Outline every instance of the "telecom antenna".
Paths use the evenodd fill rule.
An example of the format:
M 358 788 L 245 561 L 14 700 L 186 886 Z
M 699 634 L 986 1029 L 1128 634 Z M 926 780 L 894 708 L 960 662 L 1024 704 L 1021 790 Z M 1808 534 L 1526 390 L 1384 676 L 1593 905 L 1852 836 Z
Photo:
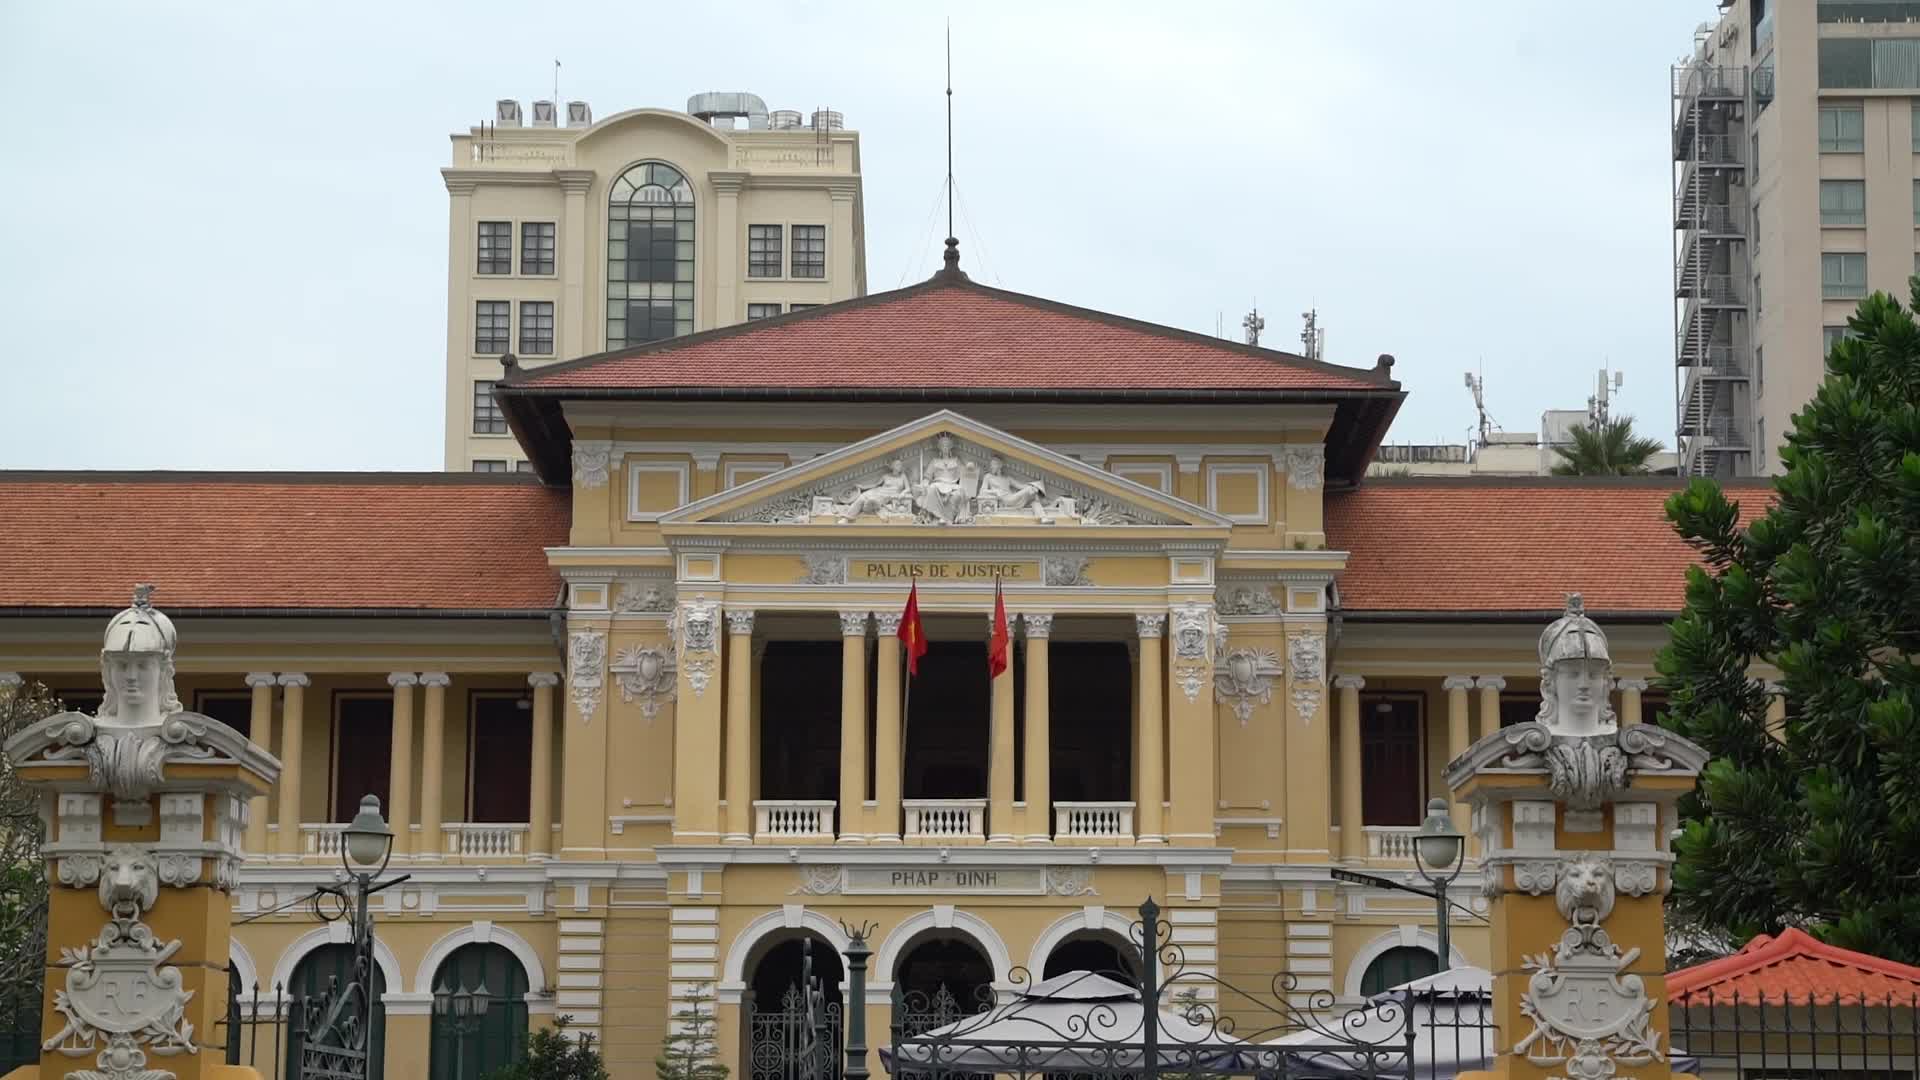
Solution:
M 1257 301 L 1248 315 L 1243 318 L 1242 325 L 1245 332 L 1245 343 L 1250 346 L 1258 346 L 1260 333 L 1265 328 L 1266 320 L 1258 314 Z
M 1596 394 L 1589 399 L 1589 417 L 1591 425 L 1597 427 L 1609 423 L 1611 398 L 1612 394 L 1620 390 L 1624 382 L 1624 371 L 1610 371 L 1604 366 L 1598 373 Z
M 1493 422 L 1487 412 L 1484 401 L 1484 378 L 1469 371 L 1465 373 L 1465 385 L 1472 395 L 1476 408 L 1479 445 L 1486 446 L 1491 442 L 1491 433 L 1498 425 Z
M 1317 308 L 1312 308 L 1307 312 L 1302 313 L 1303 329 L 1300 338 L 1303 348 L 1302 355 L 1308 359 L 1318 361 L 1324 358 L 1325 331 L 1317 323 Z

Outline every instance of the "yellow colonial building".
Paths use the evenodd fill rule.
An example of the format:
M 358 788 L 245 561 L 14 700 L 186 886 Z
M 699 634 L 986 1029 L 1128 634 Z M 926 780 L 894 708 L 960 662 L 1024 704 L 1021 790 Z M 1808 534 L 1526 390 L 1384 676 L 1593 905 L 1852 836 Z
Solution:
M 1287 972 L 1295 990 L 1350 1000 L 1434 968 L 1432 902 L 1332 877 L 1339 867 L 1415 882 L 1409 839 L 1451 760 L 1479 736 L 1538 711 L 1540 629 L 1576 590 L 1611 635 L 1618 678 L 1609 705 L 1625 724 L 1653 718 L 1646 683 L 1690 557 L 1659 518 L 1668 481 L 1362 479 L 1403 396 L 1386 356 L 1371 368 L 1345 368 L 986 287 L 968 280 L 951 249 L 945 269 L 909 288 L 531 369 L 509 366 L 492 393 L 536 475 L 0 474 L 11 523 L 0 549 L 0 670 L 54 687 L 73 708 L 98 704 L 98 628 L 140 580 L 179 629 L 178 686 L 185 705 L 235 726 L 281 761 L 279 785 L 250 806 L 234 902 L 233 964 L 246 986 L 316 988 L 344 962 L 344 926 L 316 921 L 300 897 L 340 875 L 339 835 L 366 792 L 380 796 L 398 837 L 392 871 L 410 878 L 375 897 L 385 1076 L 477 1076 L 501 1062 L 520 1032 L 561 1015 L 598 1037 L 616 1078 L 646 1077 L 677 1003 L 707 988 L 716 998 L 723 1056 L 741 1078 L 761 1076 L 746 1047 L 808 965 L 838 1002 L 847 925 L 875 923 L 867 1028 L 884 1041 L 893 989 L 947 990 L 963 1002 L 1068 968 L 1118 966 L 1135 905 L 1158 899 L 1192 967 L 1258 989 Z M 429 1008 L 436 987 L 483 984 L 496 1002 L 486 1029 L 457 1045 Z M 1470 858 L 1452 931 L 1455 964 L 1486 958 L 1478 866 Z M 932 647 L 909 679 L 897 630 L 913 582 Z M 1010 670 L 991 679 L 986 659 L 997 582 L 1015 640 Z

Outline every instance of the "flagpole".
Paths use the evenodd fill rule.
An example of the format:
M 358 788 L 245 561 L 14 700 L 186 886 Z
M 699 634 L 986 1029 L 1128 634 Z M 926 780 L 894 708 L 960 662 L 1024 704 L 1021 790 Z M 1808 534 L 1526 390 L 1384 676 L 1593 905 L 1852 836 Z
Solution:
M 896 766 L 902 778 L 902 788 L 904 792 L 904 765 L 907 747 L 907 734 L 910 723 L 910 704 L 913 675 L 903 670 L 901 674 L 905 685 L 902 698 L 900 747 L 899 745 L 900 761 L 896 762 Z M 911 582 L 910 591 L 917 586 L 917 574 L 910 574 Z M 903 667 L 911 662 L 911 657 L 903 654 L 902 659 Z

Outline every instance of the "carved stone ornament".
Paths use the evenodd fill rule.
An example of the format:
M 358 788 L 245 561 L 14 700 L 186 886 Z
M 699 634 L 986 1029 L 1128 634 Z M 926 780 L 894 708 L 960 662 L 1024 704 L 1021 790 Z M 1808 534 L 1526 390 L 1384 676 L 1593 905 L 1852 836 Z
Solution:
M 1540 896 L 1556 888 L 1558 877 L 1558 862 L 1551 859 L 1525 860 L 1514 863 L 1514 877 L 1516 889 L 1534 896 Z
M 1324 484 L 1325 449 L 1323 444 L 1288 444 L 1282 448 L 1280 455 L 1282 465 L 1287 475 L 1289 487 L 1299 490 L 1318 490 Z
M 616 613 L 629 614 L 672 611 L 674 598 L 673 585 L 661 580 L 643 580 L 622 581 L 613 608 Z
M 1276 613 L 1278 607 L 1267 587 L 1248 584 L 1239 584 L 1220 588 L 1216 593 L 1216 606 L 1221 615 L 1268 615 Z
M 1093 873 L 1091 867 L 1077 866 L 1048 866 L 1045 875 L 1046 890 L 1049 894 L 1067 897 L 1098 895 L 1092 884 Z
M 813 896 L 838 894 L 842 891 L 844 879 L 843 869 L 840 865 L 817 864 L 807 864 L 800 867 L 801 880 L 798 886 L 791 890 L 790 895 L 808 895 Z
M 1303 723 L 1311 724 L 1321 703 L 1322 693 L 1317 684 L 1296 684 L 1292 690 L 1290 696 L 1294 709 Z
M 1086 573 L 1090 561 L 1087 557 L 1073 556 L 1048 556 L 1043 559 L 1043 582 L 1046 586 L 1063 587 L 1088 587 L 1093 584 Z
M 1174 656 L 1176 660 L 1207 660 L 1210 652 L 1212 613 L 1210 605 L 1198 603 L 1184 603 L 1172 607 Z
M 1639 976 L 1627 971 L 1640 956 L 1640 949 L 1621 950 L 1600 926 L 1614 909 L 1614 870 L 1607 856 L 1587 852 L 1560 860 L 1555 905 L 1570 925 L 1553 950 L 1524 958 L 1524 967 L 1532 973 L 1520 1002 L 1522 1014 L 1534 1022 L 1534 1029 L 1515 1044 L 1512 1052 L 1541 1067 L 1560 1066 L 1572 1080 L 1602 1080 L 1615 1074 L 1619 1065 L 1642 1066 L 1664 1059 L 1659 1032 L 1650 1025 L 1656 1004 Z
M 715 649 L 718 610 L 715 604 L 699 596 L 681 606 L 679 617 L 680 642 L 683 654 L 710 653 Z
M 1283 670 L 1278 654 L 1271 650 L 1240 649 L 1229 652 L 1216 667 L 1214 675 L 1216 702 L 1230 706 L 1243 727 L 1248 723 L 1255 707 L 1271 703 L 1273 681 Z
M 603 440 L 575 440 L 572 449 L 572 461 L 576 486 L 585 489 L 595 489 L 606 486 L 610 478 L 611 443 Z
M 619 650 L 610 669 L 620 690 L 622 701 L 628 703 L 638 700 L 642 717 L 650 724 L 655 718 L 661 705 L 673 702 L 677 688 L 677 673 L 674 654 L 670 644 L 663 642 L 652 646 L 633 645 Z
M 1324 636 L 1316 632 L 1307 632 L 1294 635 L 1288 639 L 1289 663 L 1295 680 L 1318 683 L 1324 680 Z
M 714 664 L 714 659 L 711 653 L 687 655 L 683 660 L 681 666 L 696 697 L 702 697 L 710 682 Z
M 862 461 L 801 490 L 787 491 L 720 517 L 723 521 L 786 524 L 824 523 L 947 526 L 993 524 L 1172 525 L 1172 517 L 1139 506 L 1117 503 L 1103 493 L 1062 472 L 1038 470 L 1004 458 L 988 448 L 949 433 L 940 433 L 887 459 Z
M 174 1072 L 148 1068 L 148 1053 L 163 1056 L 194 1052 L 194 1028 L 184 1013 L 195 992 L 184 988 L 181 971 L 166 963 L 182 946 L 180 939 L 162 944 L 140 919 L 158 898 L 158 870 L 151 854 L 133 845 L 117 845 L 104 853 L 99 885 L 100 901 L 111 917 L 95 940 L 78 948 L 62 946 L 59 966 L 66 968 L 64 987 L 56 990 L 53 1011 L 64 1019 L 64 1027 L 43 1044 L 44 1050 L 75 1058 L 97 1053 L 96 1068 L 66 1072 L 67 1080 L 173 1080 Z
M 798 582 L 802 584 L 823 585 L 837 585 L 846 583 L 846 558 L 835 555 L 808 555 L 804 557 L 806 569 Z
M 574 632 L 569 639 L 568 664 L 568 677 L 570 694 L 583 723 L 590 723 L 599 706 L 604 682 L 607 641 L 605 633 L 590 628 Z

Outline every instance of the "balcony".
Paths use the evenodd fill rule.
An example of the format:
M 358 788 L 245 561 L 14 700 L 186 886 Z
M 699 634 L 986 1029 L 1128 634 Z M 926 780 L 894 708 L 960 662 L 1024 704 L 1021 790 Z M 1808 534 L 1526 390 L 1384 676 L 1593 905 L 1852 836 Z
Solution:
M 526 823 L 448 823 L 443 825 L 444 853 L 448 858 L 466 861 L 520 861 L 527 855 L 530 826 Z
M 342 847 L 346 823 L 302 823 L 299 827 L 301 835 L 301 850 L 305 858 L 338 861 L 342 855 Z
M 757 800 L 753 802 L 756 839 L 786 841 L 801 840 L 821 842 L 830 842 L 834 839 L 836 802 L 832 800 Z
M 1413 838 L 1419 833 L 1419 826 L 1400 826 L 1368 825 L 1363 828 L 1366 838 L 1367 858 L 1402 861 L 1412 861 L 1415 856 Z
M 1112 842 L 1131 842 L 1134 838 L 1134 802 L 1059 802 L 1054 804 L 1054 837 L 1057 842 L 1087 843 Z
M 987 799 L 904 799 L 902 803 L 905 820 L 905 840 L 910 843 L 984 843 Z

